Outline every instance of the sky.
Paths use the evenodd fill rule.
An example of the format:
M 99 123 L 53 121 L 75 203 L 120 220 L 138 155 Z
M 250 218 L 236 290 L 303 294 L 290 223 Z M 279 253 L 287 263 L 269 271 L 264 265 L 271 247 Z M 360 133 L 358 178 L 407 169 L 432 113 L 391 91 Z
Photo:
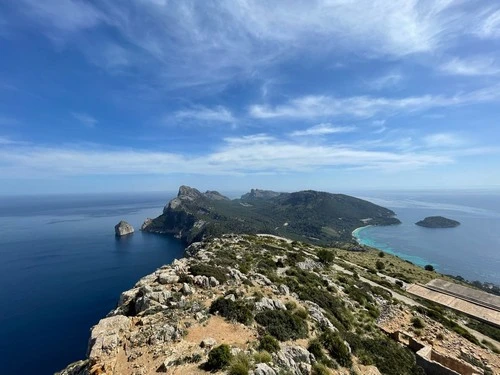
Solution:
M 0 194 L 70 193 L 174 190 L 181 184 L 224 191 L 257 188 L 281 190 L 317 189 L 335 192 L 358 189 L 444 189 L 485 188 L 500 189 L 500 3 L 487 0 L 310 0 L 304 1 L 198 0 L 17 0 L 0 3 Z

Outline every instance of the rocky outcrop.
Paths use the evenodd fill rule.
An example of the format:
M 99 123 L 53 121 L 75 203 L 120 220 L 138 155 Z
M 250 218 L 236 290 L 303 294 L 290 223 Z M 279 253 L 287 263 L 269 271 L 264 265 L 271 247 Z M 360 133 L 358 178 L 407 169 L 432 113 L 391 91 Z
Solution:
M 134 232 L 134 228 L 128 223 L 127 222 L 122 220 L 116 225 L 115 226 L 115 235 L 119 237 L 131 234 Z

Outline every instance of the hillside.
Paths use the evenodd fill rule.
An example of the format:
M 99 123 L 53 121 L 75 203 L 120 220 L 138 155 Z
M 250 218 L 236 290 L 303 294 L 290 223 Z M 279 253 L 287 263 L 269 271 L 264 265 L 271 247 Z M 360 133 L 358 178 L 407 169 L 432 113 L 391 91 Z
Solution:
M 415 299 L 404 291 L 401 280 L 380 275 L 346 260 L 352 252 L 315 246 L 269 236 L 226 235 L 191 245 L 187 250 L 188 257 L 174 262 L 144 277 L 131 289 L 122 293 L 117 307 L 92 329 L 87 358 L 70 365 L 59 375 L 124 375 L 183 374 L 276 375 L 280 374 L 349 375 L 353 374 L 424 375 L 423 367 L 436 365 L 430 358 L 444 358 L 447 366 L 479 374 L 497 374 L 500 369 L 498 350 L 491 342 L 481 344 L 472 332 L 456 324 L 468 319 Z M 405 276 L 419 280 L 424 273 L 430 278 L 437 275 L 406 263 L 409 271 Z M 399 259 L 386 254 L 382 262 L 398 267 Z M 361 257 L 370 254 L 362 252 L 355 255 Z
M 154 219 L 148 219 L 141 229 L 148 232 L 174 234 L 189 244 L 209 236 L 217 236 L 227 233 L 242 233 L 246 234 L 267 233 L 316 244 L 327 245 L 340 241 L 352 241 L 352 230 L 367 224 L 378 225 L 400 224 L 393 211 L 364 200 L 346 195 L 314 191 L 303 191 L 291 193 L 279 193 L 254 189 L 239 199 L 231 200 L 215 192 L 202 193 L 190 187 L 181 186 L 178 195 L 165 206 L 163 214 Z

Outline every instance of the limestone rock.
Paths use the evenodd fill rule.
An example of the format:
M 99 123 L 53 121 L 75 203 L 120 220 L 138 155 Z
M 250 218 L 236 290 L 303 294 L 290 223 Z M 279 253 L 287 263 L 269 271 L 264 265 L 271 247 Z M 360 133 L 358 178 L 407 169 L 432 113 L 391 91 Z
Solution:
M 270 310 L 286 310 L 285 306 L 281 301 L 268 298 L 264 297 L 260 301 L 256 302 L 255 306 L 257 310 L 257 311 Z
M 178 282 L 179 280 L 179 276 L 169 273 L 161 273 L 158 277 L 158 282 L 161 284 L 174 284 Z
M 290 294 L 290 290 L 288 286 L 284 284 L 280 284 L 278 288 L 280 294 L 287 296 Z
M 141 226 L 141 231 L 143 231 L 148 227 L 150 226 L 153 221 L 151 218 L 147 218 L 143 223 Z
M 122 236 L 124 236 L 130 234 L 134 232 L 134 228 L 128 223 L 127 222 L 122 220 L 115 226 L 115 235 L 119 237 Z
M 314 356 L 308 351 L 306 349 L 299 346 L 284 346 L 279 352 L 275 354 L 276 361 L 280 366 L 285 368 L 292 372 L 295 375 L 306 375 L 310 374 L 311 367 L 311 363 L 315 360 Z
M 181 293 L 184 295 L 189 295 L 193 293 L 192 289 L 191 288 L 187 283 L 183 283 L 183 285 L 181 289 Z
M 274 370 L 268 365 L 264 363 L 260 363 L 256 365 L 256 367 L 254 371 L 254 375 L 277 375 L 277 372 Z
M 200 344 L 200 347 L 205 348 L 210 348 L 214 347 L 217 343 L 218 342 L 214 339 L 210 337 L 206 337 L 208 338 L 203 339 Z

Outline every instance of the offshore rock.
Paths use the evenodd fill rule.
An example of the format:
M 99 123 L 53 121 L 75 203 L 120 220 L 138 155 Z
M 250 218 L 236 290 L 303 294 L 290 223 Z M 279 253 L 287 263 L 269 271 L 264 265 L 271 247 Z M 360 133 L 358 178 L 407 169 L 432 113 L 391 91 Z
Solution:
M 134 228 L 128 223 L 127 222 L 122 220 L 115 226 L 115 235 L 119 237 L 122 236 L 124 236 L 130 234 L 134 232 Z

